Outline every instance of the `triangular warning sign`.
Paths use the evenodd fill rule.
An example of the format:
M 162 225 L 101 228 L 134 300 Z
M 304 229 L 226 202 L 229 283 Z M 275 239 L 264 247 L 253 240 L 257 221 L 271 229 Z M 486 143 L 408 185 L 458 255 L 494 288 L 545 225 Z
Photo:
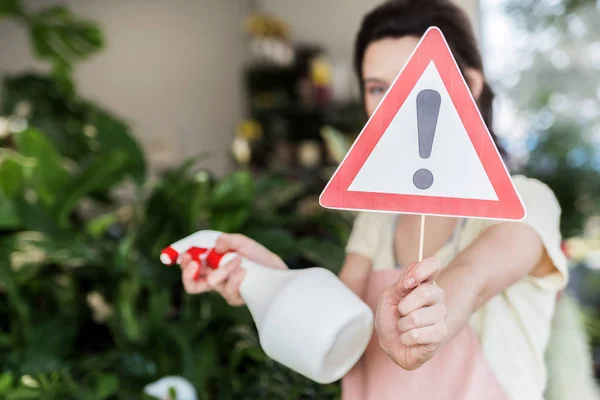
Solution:
M 393 83 L 321 194 L 320 203 L 323 207 L 338 209 L 515 220 L 525 218 L 525 209 L 466 83 L 440 29 L 433 27 L 427 30 L 404 67 Z

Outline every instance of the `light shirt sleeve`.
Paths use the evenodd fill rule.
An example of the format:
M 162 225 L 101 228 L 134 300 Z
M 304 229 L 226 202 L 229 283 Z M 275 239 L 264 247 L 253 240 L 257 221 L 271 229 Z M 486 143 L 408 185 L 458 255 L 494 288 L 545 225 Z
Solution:
M 351 234 L 346 246 L 346 252 L 361 255 L 373 260 L 374 260 L 378 253 L 380 243 L 379 236 L 381 225 L 380 220 L 381 218 L 379 214 L 366 212 L 359 212 L 355 218 Z

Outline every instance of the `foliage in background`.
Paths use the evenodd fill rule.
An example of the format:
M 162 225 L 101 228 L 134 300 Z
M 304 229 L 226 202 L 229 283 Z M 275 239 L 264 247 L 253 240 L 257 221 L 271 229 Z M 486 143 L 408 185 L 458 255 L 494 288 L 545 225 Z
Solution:
M 506 71 L 504 89 L 515 102 L 515 107 L 531 129 L 525 139 L 529 153 L 524 172 L 545 182 L 553 189 L 562 208 L 561 228 L 565 237 L 577 236 L 579 240 L 597 247 L 597 228 L 590 228 L 589 223 L 594 215 L 597 226 L 600 207 L 600 90 L 598 85 L 600 74 L 600 4 L 595 0 L 528 1 L 508 0 L 507 10 L 517 31 L 523 39 L 516 45 L 520 60 L 514 63 L 514 71 Z M 576 296 L 582 306 L 589 335 L 596 367 L 596 376 L 600 377 L 600 299 L 598 292 L 600 274 L 585 260 L 573 260 L 575 267 L 571 269 L 569 288 Z M 598 247 L 587 250 L 591 254 L 600 252 Z M 587 221 L 588 229 L 583 229 Z
M 600 215 L 600 88 L 596 84 L 600 75 L 600 8 L 595 0 L 534 1 L 507 0 L 507 10 L 518 35 L 523 39 L 514 44 L 520 58 L 512 64 L 514 71 L 504 71 L 504 82 L 499 82 L 514 102 L 514 106 L 529 128 L 525 145 L 529 153 L 523 172 L 548 184 L 554 191 L 562 208 L 562 229 L 565 237 L 580 235 L 589 216 Z
M 231 308 L 217 295 L 188 296 L 183 293 L 177 268 L 166 268 L 157 261 L 161 247 L 202 228 L 246 233 L 280 254 L 291 267 L 320 266 L 336 270 L 341 264 L 351 221 L 345 214 L 321 211 L 316 198 L 301 183 L 280 175 L 256 176 L 242 169 L 219 180 L 207 171 L 197 171 L 198 160 L 191 160 L 162 174 L 158 180 L 148 180 L 143 152 L 121 119 L 78 96 L 72 77 L 73 65 L 102 49 L 103 37 L 95 22 L 82 21 L 63 6 L 32 13 L 17 0 L 0 0 L 0 15 L 21 21 L 27 28 L 35 54 L 53 67 L 49 76 L 30 73 L 4 78 L 0 114 L 6 117 L 7 132 L 0 132 L 0 361 L 0 397 L 8 399 L 141 399 L 143 386 L 165 375 L 180 375 L 192 381 L 202 399 L 331 399 L 339 397 L 339 385 L 318 385 L 273 362 L 261 351 L 252 318 L 245 307 Z M 133 188 L 134 200 L 124 201 L 114 194 L 125 185 Z

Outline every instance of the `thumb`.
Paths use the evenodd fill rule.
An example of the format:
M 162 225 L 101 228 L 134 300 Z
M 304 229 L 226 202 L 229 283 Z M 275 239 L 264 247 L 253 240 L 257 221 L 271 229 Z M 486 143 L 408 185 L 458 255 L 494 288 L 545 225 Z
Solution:
M 393 286 L 393 294 L 398 297 L 398 301 L 399 300 L 407 296 L 412 290 L 416 285 L 416 283 L 412 277 L 413 271 L 418 264 L 414 262 L 408 265 L 402 275 L 398 280 Z
M 244 243 L 244 238 L 240 235 L 236 234 L 222 233 L 216 241 L 215 246 L 215 251 L 219 253 L 225 253 L 230 251 L 237 252 Z

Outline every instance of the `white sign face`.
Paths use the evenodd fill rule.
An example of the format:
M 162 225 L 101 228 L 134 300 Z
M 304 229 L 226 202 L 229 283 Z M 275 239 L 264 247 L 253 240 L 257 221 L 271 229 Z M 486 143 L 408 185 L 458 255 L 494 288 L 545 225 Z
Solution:
M 419 195 L 486 200 L 499 200 L 468 135 L 457 111 L 432 60 L 420 78 L 351 184 L 348 190 L 353 191 Z M 424 90 L 432 90 L 437 92 L 441 100 L 429 158 L 421 158 L 419 148 L 419 134 L 417 104 L 417 95 Z M 428 169 L 433 177 L 433 183 L 426 189 L 420 189 L 414 182 L 414 173 L 421 169 Z

